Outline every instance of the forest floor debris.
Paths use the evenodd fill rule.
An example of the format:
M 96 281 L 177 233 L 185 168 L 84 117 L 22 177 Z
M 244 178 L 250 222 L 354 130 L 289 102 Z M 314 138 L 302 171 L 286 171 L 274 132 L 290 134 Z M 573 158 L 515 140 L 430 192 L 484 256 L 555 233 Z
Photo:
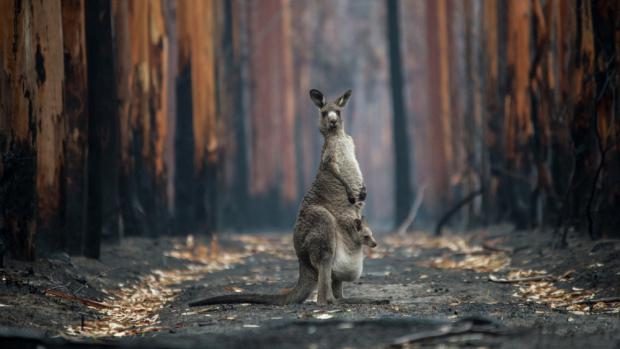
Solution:
M 568 250 L 556 250 L 537 232 L 510 232 L 491 229 L 438 237 L 418 232 L 402 235 L 378 233 L 380 247 L 368 251 L 363 278 L 359 282 L 345 284 L 345 295 L 390 298 L 390 305 L 337 305 L 321 308 L 311 300 L 299 305 L 281 307 L 260 305 L 219 305 L 189 309 L 186 303 L 195 298 L 225 293 L 254 292 L 276 293 L 292 286 L 298 273 L 290 234 L 226 235 L 209 240 L 199 237 L 149 239 L 133 238 L 125 240 L 122 246 L 105 246 L 100 262 L 80 257 L 42 259 L 34 263 L 11 261 L 0 273 L 0 327 L 33 329 L 47 335 L 78 339 L 98 338 L 117 344 L 119 340 L 140 338 L 161 343 L 180 342 L 200 346 L 214 338 L 239 347 L 247 337 L 255 347 L 271 347 L 268 339 L 280 332 L 295 336 L 311 345 L 314 333 L 323 333 L 328 337 L 317 342 L 318 347 L 348 346 L 357 347 L 387 346 L 395 343 L 390 338 L 402 338 L 398 345 L 457 343 L 461 340 L 471 340 L 483 346 L 507 342 L 523 345 L 532 341 L 578 346 L 590 334 L 600 344 L 620 343 L 618 315 L 620 311 L 620 244 L 610 239 L 602 249 L 600 243 L 572 237 Z M 461 333 L 463 323 L 457 322 L 472 316 L 481 316 L 501 322 L 506 329 L 531 329 L 535 334 L 500 337 L 468 330 Z M 364 328 L 364 335 L 350 336 L 352 328 Z M 443 328 L 452 331 L 435 337 Z M 442 321 L 441 325 L 429 325 L 434 321 Z
M 277 246 L 277 242 L 261 236 L 236 236 L 232 239 L 243 242 L 244 251 L 229 251 L 225 249 L 220 249 L 217 236 L 212 239 L 209 244 L 195 242 L 193 235 L 189 235 L 184 243 L 174 242 L 172 251 L 167 251 L 163 255 L 191 262 L 195 262 L 178 269 L 155 269 L 151 273 L 140 278 L 139 283 L 123 286 L 118 289 L 107 292 L 110 296 L 104 309 L 100 310 L 102 316 L 92 320 L 83 321 L 78 325 L 71 325 L 67 327 L 66 334 L 74 336 L 95 337 L 121 337 L 161 331 L 167 329 L 160 320 L 158 312 L 183 290 L 177 286 L 185 282 L 199 279 L 204 275 L 217 271 L 224 270 L 238 264 L 244 263 L 245 258 L 255 253 L 267 251 L 264 246 Z M 223 288 L 227 292 L 243 292 L 242 288 L 232 286 Z M 272 248 L 275 254 L 279 250 Z M 186 311 L 185 315 L 192 314 Z

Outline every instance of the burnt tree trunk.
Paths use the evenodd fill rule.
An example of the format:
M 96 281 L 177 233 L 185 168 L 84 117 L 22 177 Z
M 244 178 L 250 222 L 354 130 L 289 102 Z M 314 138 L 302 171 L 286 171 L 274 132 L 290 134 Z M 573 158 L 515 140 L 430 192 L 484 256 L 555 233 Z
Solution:
M 88 149 L 88 87 L 85 30 L 85 5 L 83 0 L 62 0 L 62 7 L 65 81 L 64 92 L 64 113 L 66 120 L 66 138 L 64 144 L 65 168 L 64 174 L 65 208 L 65 231 L 66 249 L 69 253 L 79 255 L 83 253 L 87 229 L 88 199 L 88 163 L 87 159 Z
M 113 33 L 111 17 L 111 5 L 109 0 L 94 0 L 86 2 L 86 41 L 88 65 L 88 103 L 89 107 L 88 160 L 89 189 L 88 214 L 88 232 L 85 244 L 85 255 L 95 258 L 99 256 L 101 239 L 103 235 L 115 238 L 119 236 L 119 216 L 118 187 L 120 157 L 119 140 L 119 123 L 117 105 L 116 81 L 115 77 Z
M 217 212 L 216 207 L 217 189 L 218 142 L 216 112 L 215 67 L 214 3 L 210 1 L 195 3 L 185 0 L 180 0 L 177 9 L 177 19 L 179 42 L 179 76 L 176 87 L 178 95 L 178 122 L 176 136 L 176 170 L 178 187 L 176 204 L 177 224 L 180 229 L 193 231 L 197 230 L 208 233 L 215 229 Z M 193 155 L 191 164 L 186 158 Z
M 3 1 L 2 6 L 1 56 L 2 60 L 0 98 L 0 144 L 3 154 L 0 172 L 0 208 L 2 212 L 0 226 L 5 246 L 18 258 L 35 259 L 35 244 L 39 254 L 63 249 L 66 240 L 63 232 L 64 220 L 63 180 L 64 164 L 63 144 L 66 132 L 63 114 L 63 81 L 64 75 L 62 29 L 62 13 L 60 1 Z
M 399 9 L 399 0 L 386 0 L 387 10 L 387 16 L 386 20 L 388 28 L 387 32 L 389 45 L 390 75 L 392 98 L 392 105 L 394 152 L 395 158 L 394 162 L 395 208 L 395 223 L 398 225 L 406 218 L 411 207 L 413 194 L 410 159 L 411 144 L 408 140 L 408 132 L 407 118 L 403 96 L 403 76 L 401 56 L 401 44 Z

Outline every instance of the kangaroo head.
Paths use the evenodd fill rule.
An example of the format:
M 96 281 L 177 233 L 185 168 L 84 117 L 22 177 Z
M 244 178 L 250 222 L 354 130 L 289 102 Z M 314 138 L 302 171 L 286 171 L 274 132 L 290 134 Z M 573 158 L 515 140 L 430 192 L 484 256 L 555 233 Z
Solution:
M 364 216 L 360 219 L 355 219 L 355 225 L 357 232 L 357 242 L 363 245 L 369 246 L 371 248 L 377 247 L 377 243 L 373 236 L 372 230 L 370 229 Z
M 346 91 L 344 94 L 334 101 L 328 103 L 322 93 L 316 89 L 312 89 L 309 93 L 312 101 L 319 109 L 320 114 L 319 125 L 319 129 L 322 134 L 325 135 L 329 133 L 335 133 L 343 129 L 343 124 L 341 115 L 341 111 L 344 107 L 351 96 L 352 92 L 351 90 Z

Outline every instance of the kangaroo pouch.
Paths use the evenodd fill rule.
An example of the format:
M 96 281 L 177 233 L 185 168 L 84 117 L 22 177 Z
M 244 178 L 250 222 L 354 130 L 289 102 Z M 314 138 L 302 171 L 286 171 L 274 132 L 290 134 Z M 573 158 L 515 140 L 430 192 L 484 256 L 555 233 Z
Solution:
M 332 270 L 333 279 L 350 282 L 358 280 L 362 274 L 363 268 L 363 257 L 362 248 L 354 251 L 349 251 L 343 244 L 339 243 L 336 249 Z

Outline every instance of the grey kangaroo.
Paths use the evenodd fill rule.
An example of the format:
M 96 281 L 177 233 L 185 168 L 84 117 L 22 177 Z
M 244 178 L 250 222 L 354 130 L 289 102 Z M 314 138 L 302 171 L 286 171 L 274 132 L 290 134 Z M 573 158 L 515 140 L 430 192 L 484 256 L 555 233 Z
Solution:
M 309 96 L 319 110 L 319 129 L 324 138 L 319 169 L 314 182 L 303 198 L 294 227 L 294 247 L 299 261 L 299 278 L 294 288 L 285 294 L 239 294 L 218 296 L 192 302 L 190 306 L 233 303 L 251 303 L 283 305 L 301 303 L 306 300 L 318 285 L 318 304 L 352 303 L 387 304 L 389 300 L 377 300 L 362 298 L 344 298 L 342 290 L 342 282 L 356 281 L 360 277 L 363 266 L 363 245 L 375 248 L 376 242 L 372 236 L 372 232 L 364 219 L 360 219 L 366 192 L 360 168 L 355 156 L 355 147 L 352 139 L 344 130 L 341 112 L 351 95 L 350 90 L 334 101 L 327 103 L 322 92 L 312 89 Z

